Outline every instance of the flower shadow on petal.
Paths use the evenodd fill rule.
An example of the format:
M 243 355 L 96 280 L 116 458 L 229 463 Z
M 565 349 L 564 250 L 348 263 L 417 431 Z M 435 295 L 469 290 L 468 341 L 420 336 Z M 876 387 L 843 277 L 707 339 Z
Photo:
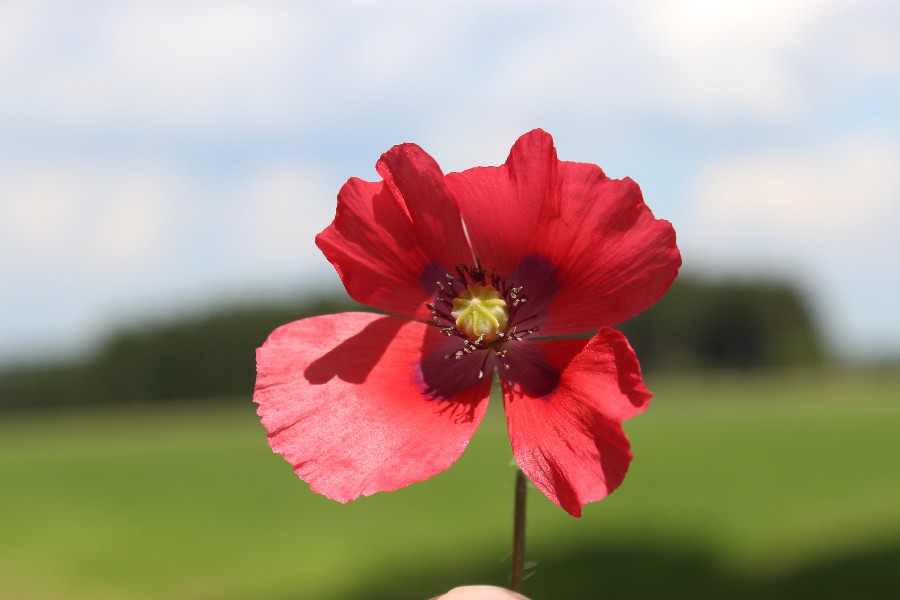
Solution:
M 483 394 L 471 393 L 471 388 L 481 385 L 487 387 L 490 383 L 494 365 L 493 355 L 482 351 L 463 355 L 458 360 L 452 356 L 464 346 L 459 338 L 449 338 L 438 335 L 432 330 L 426 332 L 423 341 L 423 357 L 420 361 L 415 375 L 416 383 L 424 395 L 431 400 L 440 403 L 439 413 L 449 413 L 456 423 L 471 422 L 477 415 L 479 403 L 489 393 L 486 389 Z
M 361 384 L 367 379 L 372 370 L 382 357 L 389 345 L 405 322 L 393 317 L 386 316 L 370 323 L 357 334 L 347 339 L 311 363 L 304 371 L 304 377 L 312 384 L 323 384 L 335 377 L 350 383 Z

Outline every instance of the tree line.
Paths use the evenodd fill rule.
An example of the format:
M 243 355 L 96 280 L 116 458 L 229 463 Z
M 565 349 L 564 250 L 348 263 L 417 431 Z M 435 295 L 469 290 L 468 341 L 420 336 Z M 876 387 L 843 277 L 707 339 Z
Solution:
M 255 350 L 275 327 L 297 319 L 320 314 L 368 309 L 344 297 L 324 297 L 311 300 L 222 308 L 198 317 L 183 318 L 125 329 L 111 336 L 96 352 L 75 360 L 7 369 L 0 373 L 0 409 L 128 402 L 152 402 L 251 395 L 255 378 Z M 667 295 L 654 307 L 620 325 L 636 350 L 645 372 L 664 369 L 715 368 L 747 369 L 776 368 L 822 363 L 826 355 L 809 309 L 800 294 L 788 284 L 759 281 L 711 282 L 680 277 Z

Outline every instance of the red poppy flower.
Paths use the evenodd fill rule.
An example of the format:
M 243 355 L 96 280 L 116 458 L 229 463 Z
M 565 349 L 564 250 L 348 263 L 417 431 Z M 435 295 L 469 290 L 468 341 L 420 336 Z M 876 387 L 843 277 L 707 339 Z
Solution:
M 335 268 L 352 298 L 391 314 L 348 313 L 307 318 L 276 329 L 257 353 L 258 375 L 254 396 L 270 444 L 315 491 L 341 502 L 421 481 L 449 467 L 461 455 L 485 413 L 494 369 L 499 374 L 512 450 L 519 467 L 546 496 L 576 517 L 585 504 L 605 497 L 621 483 L 632 456 L 621 422 L 645 409 L 651 396 L 643 384 L 638 361 L 623 334 L 610 328 L 654 304 L 670 286 L 682 263 L 671 224 L 654 218 L 634 181 L 608 179 L 597 165 L 559 161 L 550 135 L 537 129 L 517 140 L 505 164 L 444 175 L 435 161 L 417 145 L 403 143 L 386 152 L 376 164 L 381 183 L 350 179 L 340 190 L 335 221 L 315 238 L 318 246 Z M 591 339 L 542 339 L 598 330 Z

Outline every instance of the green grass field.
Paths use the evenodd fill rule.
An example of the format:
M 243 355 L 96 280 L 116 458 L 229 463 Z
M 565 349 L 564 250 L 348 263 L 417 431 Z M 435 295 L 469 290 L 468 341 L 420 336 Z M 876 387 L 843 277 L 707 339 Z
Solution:
M 458 584 L 482 583 L 504 584 L 507 577 L 513 474 L 501 411 L 493 410 L 460 461 L 446 473 L 400 491 L 340 505 L 311 493 L 280 457 L 271 454 L 249 399 L 216 403 L 87 409 L 78 411 L 0 414 L 0 599 L 22 599 L 401 599 L 424 600 Z M 649 411 L 628 423 L 636 458 L 621 490 L 573 519 L 532 489 L 529 498 L 528 559 L 535 562 L 525 590 L 535 600 L 609 598 L 899 598 L 900 589 L 900 373 L 807 373 L 772 376 L 703 375 L 654 377 L 648 383 L 656 395 Z

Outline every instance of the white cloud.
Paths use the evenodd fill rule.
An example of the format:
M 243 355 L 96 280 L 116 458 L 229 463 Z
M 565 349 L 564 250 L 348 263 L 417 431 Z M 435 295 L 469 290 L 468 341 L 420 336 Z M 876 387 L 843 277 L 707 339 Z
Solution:
M 237 242 L 242 248 L 242 260 L 255 270 L 274 273 L 298 272 L 302 270 L 324 270 L 328 265 L 314 244 L 314 237 L 334 219 L 337 193 L 339 188 L 311 169 L 295 164 L 281 163 L 267 165 L 258 171 L 248 174 L 240 189 L 236 191 L 236 202 L 240 207 L 238 217 L 243 224 Z
M 900 224 L 897 206 L 900 199 L 900 146 L 878 135 L 831 141 L 825 145 L 791 150 L 781 148 L 711 163 L 698 173 L 691 197 L 693 204 L 688 226 L 696 245 L 706 248 L 704 261 L 733 260 L 738 256 L 787 263 L 817 263 L 827 267 L 836 257 L 841 260 L 858 259 L 872 241 L 881 236 L 891 236 Z
M 466 8 L 454 10 L 436 3 L 409 3 L 398 9 L 397 3 L 376 3 L 363 3 L 353 11 L 354 16 L 345 20 L 348 35 L 340 39 L 347 53 L 346 75 L 353 86 L 373 87 L 378 91 L 391 91 L 395 93 L 424 81 L 431 84 L 447 74 L 440 71 L 443 57 L 467 50 L 465 31 L 472 24 Z
M 498 49 L 503 61 L 495 75 L 468 86 L 467 111 L 477 113 L 485 104 L 492 115 L 527 115 L 551 106 L 556 112 L 569 111 L 583 120 L 658 116 L 705 129 L 737 122 L 785 127 L 815 116 L 855 92 L 851 85 L 863 78 L 895 74 L 900 63 L 900 32 L 895 23 L 900 17 L 900 6 L 876 1 L 751 0 L 737 1 L 696 0 L 684 2 L 654 1 L 626 3 L 563 4 L 539 31 L 517 39 L 515 47 Z
M 833 43 L 828 30 L 841 22 L 851 3 L 808 0 L 747 0 L 723 2 L 714 0 L 694 0 L 685 2 L 659 2 L 643 21 L 648 25 L 638 31 L 646 38 L 641 41 L 655 50 L 653 72 L 659 79 L 655 97 L 661 102 L 659 108 L 682 115 L 706 126 L 737 118 L 748 119 L 761 123 L 784 124 L 790 119 L 805 117 L 822 102 L 805 76 L 811 62 L 822 60 L 828 44 Z
M 56 158 L 37 162 L 0 162 L 0 270 L 5 274 L 0 284 L 0 313 L 14 318 L 5 319 L 0 351 L 21 358 L 35 352 L 78 347 L 107 325 L 111 307 L 142 296 L 157 283 L 153 277 L 170 253 L 177 203 L 187 197 L 187 183 L 177 172 L 155 163 L 122 161 L 114 159 L 98 160 Z
M 466 2 L 452 7 L 410 3 L 310 5 L 273 2 L 91 3 L 87 5 L 0 3 L 0 77 L 4 82 L 0 111 L 17 118 L 78 128 L 126 121 L 129 127 L 208 132 L 217 127 L 278 131 L 286 122 L 312 124 L 330 116 L 355 113 L 363 104 L 411 108 L 409 119 L 455 118 L 475 112 L 519 123 L 548 107 L 588 120 L 649 113 L 693 121 L 703 126 L 741 117 L 778 124 L 807 114 L 823 102 L 806 74 L 815 62 L 838 67 L 840 85 L 860 71 L 882 74 L 896 70 L 900 57 L 896 28 L 885 25 L 882 13 L 897 15 L 897 11 L 873 1 L 649 1 L 645 2 L 525 3 L 510 26 L 505 2 Z M 521 13 L 541 22 L 517 36 L 512 28 L 524 22 Z
M 29 12 L 22 3 L 6 2 L 0 5 L 0 77 L 8 69 L 24 46 L 30 29 L 30 24 Z
M 16 43 L 6 41 L 7 66 L 0 74 L 6 80 L 0 110 L 24 119 L 59 125 L 87 127 L 130 120 L 129 126 L 142 125 L 147 128 L 168 127 L 189 130 L 227 122 L 259 122 L 272 127 L 272 119 L 297 109 L 302 96 L 295 91 L 297 68 L 314 60 L 315 25 L 305 5 L 282 5 L 271 3 L 218 2 L 214 3 L 97 3 L 75 6 L 62 3 L 50 11 L 38 4 L 28 10 L 15 3 L 0 5 L 0 23 L 10 13 L 15 13 L 26 35 L 19 35 Z
M 181 186 L 172 174 L 154 165 L 108 164 L 65 162 L 0 166 L 0 253 L 18 271 L 34 276 L 65 273 L 74 270 L 86 276 L 110 276 L 129 271 L 156 259 L 166 247 L 166 221 L 171 218 L 171 200 Z

